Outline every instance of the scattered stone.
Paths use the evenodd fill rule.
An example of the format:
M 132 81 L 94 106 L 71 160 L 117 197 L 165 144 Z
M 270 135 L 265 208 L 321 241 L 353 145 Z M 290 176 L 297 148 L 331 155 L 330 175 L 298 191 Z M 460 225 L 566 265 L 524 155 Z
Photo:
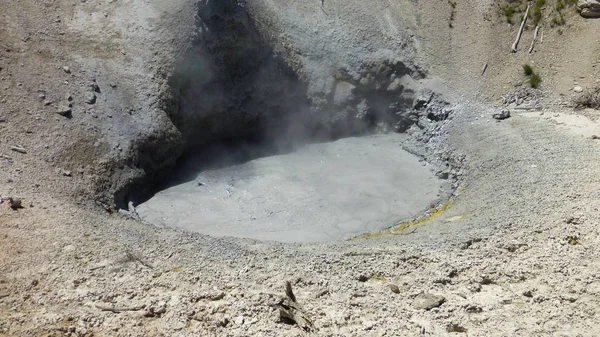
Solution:
M 219 327 L 226 327 L 229 323 L 230 322 L 228 318 L 226 317 L 222 319 L 218 321 L 217 321 L 216 325 Z
M 15 198 L 9 198 L 9 205 L 11 209 L 15 210 L 23 208 L 21 199 Z
M 580 217 L 575 217 L 571 216 L 566 219 L 566 223 L 569 224 L 573 224 L 578 225 L 583 223 L 583 222 Z
M 224 298 L 225 297 L 225 293 L 223 292 L 219 292 L 221 293 L 211 295 L 207 297 L 212 301 L 218 301 Z
M 575 86 L 573 89 L 574 92 L 579 93 L 583 92 L 583 88 L 580 86 Z
M 376 323 L 377 322 L 369 321 L 364 321 L 363 324 L 363 329 L 367 331 L 372 330 Z
M 47 96 L 43 93 L 39 93 L 38 96 L 38 97 L 40 100 L 44 100 L 46 97 Z
M 22 154 L 26 154 L 27 152 L 25 148 L 18 146 L 12 146 L 10 149 L 15 152 L 21 153 Z
M 412 305 L 415 309 L 420 310 L 429 310 L 441 306 L 445 302 L 445 298 L 442 296 L 435 295 L 428 293 L 420 293 L 413 301 Z
M 493 114 L 493 116 L 492 117 L 497 120 L 503 120 L 508 118 L 511 117 L 510 112 L 511 111 L 507 109 L 503 109 L 500 113 Z
M 398 286 L 394 284 L 389 283 L 391 284 L 388 285 L 390 289 L 393 293 L 398 294 L 400 293 L 400 290 Z
M 452 324 L 447 327 L 446 331 L 450 333 L 454 332 L 455 333 L 467 333 L 467 329 L 457 324 Z
M 566 241 L 571 245 L 576 245 L 580 244 L 579 241 L 579 237 L 575 235 L 571 235 L 573 236 L 568 236 L 566 237 Z
M 66 107 L 60 110 L 56 113 L 64 117 L 70 118 L 72 115 L 72 108 L 70 107 Z
M 112 82 L 109 84 L 112 89 L 113 87 L 113 89 L 117 87 L 117 84 Z
M 239 316 L 233 319 L 234 324 L 239 325 L 243 325 L 245 320 L 243 316 Z
M 326 289 L 321 291 L 316 295 L 316 298 L 320 298 L 328 294 L 329 294 L 329 290 Z
M 93 91 L 97 93 L 101 93 L 100 88 L 94 79 L 90 84 L 90 86 L 92 90 Z
M 466 312 L 471 313 L 479 313 L 483 312 L 483 309 L 481 307 L 474 305 L 470 305 L 466 308 Z
M 360 282 L 366 282 L 370 279 L 365 275 L 361 275 L 356 279 Z
M 68 102 L 69 100 L 69 102 L 73 100 L 73 99 L 72 95 L 69 94 L 68 93 L 66 98 Z
M 63 66 L 62 70 L 63 69 L 65 73 L 70 74 L 71 72 L 70 68 L 67 66 Z
M 91 93 L 86 94 L 85 101 L 85 103 L 90 104 L 94 104 L 96 101 L 96 96 L 94 92 L 89 92 Z
M 70 177 L 72 176 L 72 172 L 68 170 L 61 170 L 61 173 L 63 176 Z
M 600 137 L 596 135 L 592 135 L 590 138 L 594 140 L 600 139 Z

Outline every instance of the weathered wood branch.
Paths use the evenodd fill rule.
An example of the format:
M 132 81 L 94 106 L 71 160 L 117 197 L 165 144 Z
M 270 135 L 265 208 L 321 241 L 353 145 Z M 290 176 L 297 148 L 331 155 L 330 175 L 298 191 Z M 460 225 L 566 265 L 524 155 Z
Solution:
M 107 306 L 99 304 L 95 304 L 95 307 L 103 311 L 108 311 L 116 313 L 128 311 L 138 311 L 144 309 L 145 307 L 144 305 L 140 306 L 132 307 L 115 307 Z
M 538 36 L 538 33 L 540 29 L 540 27 L 538 24 L 535 29 L 533 39 L 531 43 L 530 50 L 529 48 L 529 53 L 531 53 L 533 52 L 535 43 Z
M 483 76 L 484 75 L 486 70 L 487 70 L 488 64 L 489 63 L 485 63 L 483 66 L 480 76 Z
M 13 151 L 24 154 L 28 153 L 27 152 L 25 148 L 18 146 L 12 146 L 10 149 Z
M 282 299 L 278 305 L 279 308 L 280 318 L 282 321 L 286 321 L 294 323 L 304 331 L 308 333 L 312 333 L 316 331 L 314 325 L 306 312 L 300 305 L 297 301 L 296 297 L 293 292 L 291 284 L 288 280 L 285 285 L 286 287 L 286 297 Z
M 127 250 L 125 253 L 129 261 L 136 261 L 143 265 L 144 266 L 150 269 L 154 269 L 154 266 L 136 254 L 132 253 L 131 251 Z
M 527 20 L 529 10 L 530 6 L 528 5 L 524 16 L 521 23 L 516 39 L 513 44 L 512 47 L 512 52 L 515 53 L 517 52 L 517 48 L 521 38 L 524 28 L 525 24 Z

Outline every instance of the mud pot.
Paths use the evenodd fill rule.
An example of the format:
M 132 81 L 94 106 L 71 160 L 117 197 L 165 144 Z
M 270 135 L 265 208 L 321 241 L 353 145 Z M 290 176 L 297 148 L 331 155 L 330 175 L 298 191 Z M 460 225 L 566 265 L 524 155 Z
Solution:
M 138 212 L 143 219 L 159 226 L 169 226 L 216 236 L 230 236 L 286 242 L 313 242 L 345 239 L 358 234 L 390 227 L 400 221 L 417 216 L 438 200 L 442 180 L 437 179 L 431 168 L 417 157 L 403 150 L 400 144 L 405 136 L 396 134 L 346 138 L 332 142 L 306 145 L 293 152 L 259 158 L 221 168 L 206 169 L 196 174 L 189 174 L 201 164 L 192 161 L 178 172 L 188 181 L 170 187 L 157 193 L 149 200 L 138 207 Z M 229 150 L 228 159 L 235 160 L 234 156 Z M 252 149 L 240 150 L 248 154 Z M 223 162 L 222 155 L 216 155 Z

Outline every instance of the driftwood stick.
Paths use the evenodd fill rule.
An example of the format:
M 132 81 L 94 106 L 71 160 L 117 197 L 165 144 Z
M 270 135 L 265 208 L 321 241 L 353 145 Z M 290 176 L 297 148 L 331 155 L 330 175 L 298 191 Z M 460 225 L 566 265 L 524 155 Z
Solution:
M 481 75 L 482 77 L 487 69 L 488 65 L 488 63 L 485 63 L 483 66 L 481 73 L 480 77 Z
M 5 298 L 9 296 L 9 294 L 0 294 L 0 299 L 1 299 Z
M 528 14 L 528 13 L 530 6 L 528 5 L 524 16 L 519 29 L 516 39 L 513 44 L 512 47 L 512 52 L 515 53 L 517 52 L 517 47 L 520 41 L 525 24 L 527 20 Z
M 144 305 L 140 306 L 132 307 L 115 307 L 107 306 L 99 304 L 95 304 L 95 307 L 103 311 L 108 311 L 116 313 L 128 311 L 138 311 L 144 309 L 145 307 Z
M 148 262 L 143 259 L 139 256 L 127 250 L 125 253 L 129 261 L 136 261 L 143 265 L 144 266 L 150 269 L 154 269 L 154 266 Z
M 532 53 L 534 49 L 534 46 L 538 35 L 539 29 L 540 31 L 540 27 L 538 24 L 535 29 L 533 39 L 531 43 L 530 50 L 529 48 L 529 53 Z
M 25 154 L 27 153 L 26 149 L 25 149 L 22 147 L 16 146 L 12 146 L 10 149 L 13 151 L 20 153 Z
M 286 297 L 282 299 L 278 305 L 281 320 L 287 321 L 295 324 L 303 331 L 307 333 L 314 333 L 316 330 L 312 322 L 309 318 L 307 314 L 297 301 L 296 297 L 293 292 L 291 284 L 288 280 L 285 285 L 286 287 Z

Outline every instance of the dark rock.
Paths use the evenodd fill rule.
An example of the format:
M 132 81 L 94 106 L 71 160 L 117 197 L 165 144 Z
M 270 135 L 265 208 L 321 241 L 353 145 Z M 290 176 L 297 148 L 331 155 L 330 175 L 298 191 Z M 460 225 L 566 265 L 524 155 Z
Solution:
M 583 17 L 588 18 L 600 18 L 600 0 L 579 0 L 578 3 L 578 10 L 580 11 L 580 15 Z
M 228 318 L 224 318 L 220 320 L 218 320 L 216 325 L 219 327 L 226 327 L 229 323 L 230 322 Z
M 11 208 L 11 209 L 15 210 L 23 208 L 21 199 L 15 198 L 10 198 L 9 201 L 9 205 Z
M 72 111 L 71 107 L 67 107 L 62 109 L 57 112 L 58 114 L 65 117 L 70 118 L 72 117 Z
M 97 93 L 101 93 L 100 89 L 98 85 L 95 81 L 92 81 L 90 85 L 91 89 L 95 92 Z
M 449 178 L 449 172 L 447 171 L 440 171 L 436 173 L 436 175 L 439 179 L 446 180 Z
M 511 117 L 510 112 L 510 111 L 506 109 L 504 110 L 503 110 L 499 113 L 493 114 L 493 116 L 492 117 L 497 120 L 503 120 L 508 118 Z

